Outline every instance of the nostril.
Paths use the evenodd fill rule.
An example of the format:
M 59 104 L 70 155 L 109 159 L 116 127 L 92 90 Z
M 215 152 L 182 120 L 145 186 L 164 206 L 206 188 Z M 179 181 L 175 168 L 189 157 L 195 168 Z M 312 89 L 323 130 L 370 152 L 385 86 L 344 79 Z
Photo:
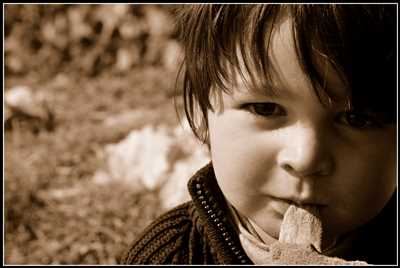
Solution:
M 279 154 L 277 158 L 277 165 L 286 172 L 292 175 L 292 176 L 304 178 L 305 177 L 321 177 L 330 175 L 333 171 L 334 165 L 334 159 L 332 155 L 329 151 L 325 151 L 321 146 L 319 148 L 306 153 L 302 153 L 298 150 L 289 150 L 282 150 Z
M 281 165 L 282 168 L 287 172 L 295 176 L 300 178 L 307 177 L 321 177 L 328 176 L 332 171 L 332 164 L 330 163 L 321 163 L 317 166 L 308 168 L 309 169 L 304 169 L 296 168 L 291 165 L 287 163 Z
M 287 164 L 283 164 L 282 167 L 283 169 L 289 172 L 293 172 L 294 170 L 294 169 L 291 165 Z

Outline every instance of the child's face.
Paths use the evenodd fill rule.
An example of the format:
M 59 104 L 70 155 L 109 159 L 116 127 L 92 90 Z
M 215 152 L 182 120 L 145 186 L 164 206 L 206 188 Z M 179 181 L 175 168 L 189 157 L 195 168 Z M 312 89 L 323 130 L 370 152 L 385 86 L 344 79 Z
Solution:
M 328 233 L 334 236 L 350 231 L 365 223 L 378 214 L 396 189 L 395 163 L 396 133 L 395 126 L 387 126 L 383 128 L 368 127 L 363 129 L 352 126 L 341 113 L 345 111 L 345 104 L 339 103 L 329 108 L 321 104 L 299 66 L 291 38 L 290 19 L 280 24 L 279 29 L 272 37 L 272 58 L 277 71 L 278 88 L 279 96 L 269 96 L 247 90 L 237 74 L 237 83 L 232 89 L 232 94 L 221 93 L 222 104 L 214 99 L 217 110 L 208 112 L 211 153 L 217 180 L 226 197 L 240 212 L 253 220 L 265 231 L 278 239 L 281 221 L 286 210 L 291 202 L 296 202 L 319 205 L 323 222 Z M 328 74 L 328 85 L 336 95 L 344 96 L 343 86 L 336 74 L 332 71 Z

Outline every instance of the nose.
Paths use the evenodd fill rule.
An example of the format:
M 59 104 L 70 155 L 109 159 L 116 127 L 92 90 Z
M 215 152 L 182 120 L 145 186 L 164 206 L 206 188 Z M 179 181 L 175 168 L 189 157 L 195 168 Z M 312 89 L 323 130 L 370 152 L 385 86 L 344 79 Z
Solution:
M 334 166 L 333 157 L 331 153 L 331 149 L 328 143 L 329 136 L 328 138 L 318 127 L 298 125 L 288 130 L 282 149 L 279 152 L 277 159 L 279 166 L 294 176 L 301 178 L 327 176 L 332 173 Z

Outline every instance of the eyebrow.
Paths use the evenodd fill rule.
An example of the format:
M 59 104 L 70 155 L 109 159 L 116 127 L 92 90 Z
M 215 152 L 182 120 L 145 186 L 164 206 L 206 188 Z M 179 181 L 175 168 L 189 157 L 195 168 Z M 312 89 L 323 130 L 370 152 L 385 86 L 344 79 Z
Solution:
M 293 96 L 293 93 L 286 89 L 286 85 L 285 87 L 282 82 L 272 82 L 267 79 L 263 79 L 262 81 L 258 81 L 254 83 L 250 81 L 244 85 L 248 92 L 266 97 L 270 98 L 285 97 L 289 98 Z
M 261 81 L 257 81 L 256 84 L 249 82 L 243 85 L 250 94 L 254 94 L 258 96 L 261 96 L 269 98 L 281 98 L 292 99 L 296 98 L 295 93 L 290 90 L 284 85 L 283 81 L 275 80 L 272 82 L 264 79 Z M 347 109 L 351 109 L 351 101 L 345 96 L 341 96 L 336 93 L 328 83 L 326 89 L 318 88 L 320 89 L 314 89 L 312 86 L 308 89 L 312 91 L 312 94 L 316 94 L 316 96 L 323 105 L 335 107 L 343 107 Z

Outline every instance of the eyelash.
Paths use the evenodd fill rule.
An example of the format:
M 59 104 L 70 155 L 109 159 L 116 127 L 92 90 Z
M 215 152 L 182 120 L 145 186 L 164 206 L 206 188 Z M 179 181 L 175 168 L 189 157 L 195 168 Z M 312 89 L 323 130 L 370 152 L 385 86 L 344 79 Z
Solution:
M 339 122 L 350 126 L 353 128 L 361 130 L 374 129 L 382 128 L 384 126 L 383 125 L 377 117 L 366 112 L 350 111 L 346 111 L 338 114 L 335 119 Z
M 360 130 L 375 129 L 384 127 L 383 125 L 377 117 L 373 115 L 369 114 L 365 112 L 351 111 L 340 112 L 335 118 L 335 121 L 348 126 L 355 129 Z M 283 116 L 287 115 L 287 114 L 284 108 L 278 104 L 269 102 L 264 103 L 249 103 L 242 106 L 245 110 L 257 116 L 264 117 L 274 117 Z M 261 109 L 266 109 L 264 108 L 268 108 L 266 113 L 262 112 Z
M 249 103 L 242 106 L 242 108 L 243 108 L 253 114 L 264 117 L 278 116 L 282 116 L 286 115 L 286 112 L 284 108 L 276 103 L 267 102 L 265 103 Z M 270 110 L 266 113 L 262 113 L 260 109 L 262 109 L 269 108 Z

